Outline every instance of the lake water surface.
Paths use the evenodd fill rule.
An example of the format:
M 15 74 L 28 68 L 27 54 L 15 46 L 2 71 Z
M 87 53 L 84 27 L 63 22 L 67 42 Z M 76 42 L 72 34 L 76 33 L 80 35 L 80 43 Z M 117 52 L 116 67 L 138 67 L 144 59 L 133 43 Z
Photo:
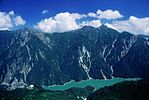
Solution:
M 66 90 L 73 87 L 83 88 L 90 85 L 91 87 L 92 85 L 95 89 L 99 89 L 103 87 L 108 86 L 115 84 L 119 82 L 126 81 L 135 81 L 141 79 L 139 78 L 112 78 L 114 79 L 103 80 L 95 79 L 83 80 L 78 82 L 72 81 L 69 82 L 64 84 L 65 85 L 59 85 L 47 86 L 43 86 L 44 89 L 49 90 L 62 90 L 60 91 Z

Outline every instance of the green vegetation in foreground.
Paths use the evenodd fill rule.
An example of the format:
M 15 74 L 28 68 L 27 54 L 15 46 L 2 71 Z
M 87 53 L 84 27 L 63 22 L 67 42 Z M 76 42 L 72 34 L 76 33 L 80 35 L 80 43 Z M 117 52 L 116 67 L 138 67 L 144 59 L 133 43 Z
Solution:
M 140 80 L 138 81 L 127 81 L 118 83 L 112 86 L 105 87 L 98 90 L 92 93 L 87 98 L 87 100 L 149 100 L 149 80 Z
M 137 81 L 127 81 L 118 83 L 111 86 L 107 86 L 98 90 L 94 91 L 95 90 L 92 86 L 88 86 L 84 88 L 71 88 L 67 90 L 63 91 L 55 91 L 45 90 L 40 88 L 40 89 L 36 87 L 35 88 L 30 90 L 28 89 L 18 89 L 10 91 L 0 91 L 0 100 L 86 100 L 85 97 L 88 100 L 149 100 L 149 80 L 139 80 Z
M 72 88 L 65 91 L 51 91 L 40 89 L 35 88 L 31 90 L 27 89 L 23 88 L 25 89 L 18 89 L 10 91 L 0 91 L 0 100 L 83 100 L 83 98 L 85 98 L 94 91 L 94 88 L 90 86 L 88 86 L 84 88 Z

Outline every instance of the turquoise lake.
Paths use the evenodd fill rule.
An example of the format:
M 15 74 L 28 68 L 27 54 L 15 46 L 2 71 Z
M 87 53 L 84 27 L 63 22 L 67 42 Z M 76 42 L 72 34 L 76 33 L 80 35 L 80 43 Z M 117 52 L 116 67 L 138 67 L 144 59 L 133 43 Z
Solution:
M 66 83 L 63 85 L 59 85 L 47 86 L 43 86 L 44 89 L 49 90 L 60 90 L 61 91 L 66 90 L 73 87 L 83 88 L 90 85 L 91 87 L 92 85 L 95 89 L 99 89 L 106 86 L 110 86 L 117 83 L 124 81 L 135 81 L 141 79 L 139 78 L 115 78 L 106 80 L 93 79 L 85 80 L 77 82 L 75 81 L 71 81 L 67 83 Z

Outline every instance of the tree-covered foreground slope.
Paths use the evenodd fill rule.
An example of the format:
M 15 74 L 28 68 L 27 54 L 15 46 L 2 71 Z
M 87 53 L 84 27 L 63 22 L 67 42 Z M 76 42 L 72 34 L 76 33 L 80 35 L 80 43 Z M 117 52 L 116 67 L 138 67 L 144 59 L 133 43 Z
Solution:
M 0 100 L 84 100 L 84 98 L 86 98 L 94 89 L 93 87 L 89 86 L 88 87 L 82 88 L 72 88 L 65 91 L 50 91 L 44 90 L 40 88 L 40 89 L 36 87 L 37 88 L 31 89 L 24 89 L 26 88 L 11 90 L 13 91 L 5 91 L 7 90 L 0 91 Z
M 102 88 L 90 94 L 87 98 L 87 100 L 149 100 L 149 80 L 141 80 L 137 81 L 127 81 L 118 83 L 112 86 Z
M 26 88 L 12 90 L 12 91 L 1 90 L 0 93 L 0 100 L 149 100 L 149 81 L 147 80 L 141 80 L 137 81 L 129 81 L 121 82 L 111 86 L 105 87 L 95 91 L 93 87 L 89 86 L 84 88 L 73 88 L 63 91 L 50 91 L 44 90 L 40 88 L 35 87 L 34 89 L 24 89 Z

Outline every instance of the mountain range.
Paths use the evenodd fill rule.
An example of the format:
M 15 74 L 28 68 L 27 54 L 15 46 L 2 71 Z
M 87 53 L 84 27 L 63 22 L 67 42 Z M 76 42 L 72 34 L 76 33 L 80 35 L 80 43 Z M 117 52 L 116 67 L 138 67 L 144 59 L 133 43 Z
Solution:
M 130 33 L 125 31 L 121 33 L 104 25 L 97 28 L 86 26 L 80 29 L 71 31 L 59 33 L 45 33 L 29 28 L 23 28 L 18 30 L 12 31 L 0 31 L 0 85 L 5 86 L 11 89 L 19 88 L 33 84 L 40 86 L 46 85 L 63 84 L 72 80 L 78 81 L 90 79 L 112 79 L 113 77 L 130 78 L 149 78 L 149 37 L 142 35 L 134 35 Z

